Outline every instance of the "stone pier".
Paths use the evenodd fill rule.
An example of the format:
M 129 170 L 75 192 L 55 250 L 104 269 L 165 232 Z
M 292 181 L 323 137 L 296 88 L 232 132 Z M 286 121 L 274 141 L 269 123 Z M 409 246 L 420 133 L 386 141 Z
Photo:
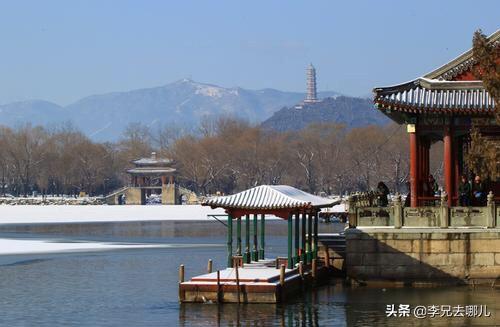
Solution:
M 361 284 L 382 281 L 390 281 L 404 284 L 425 283 L 465 284 L 472 283 L 486 283 L 500 286 L 500 228 L 419 228 L 367 227 L 350 229 L 346 231 L 346 269 L 348 278 Z

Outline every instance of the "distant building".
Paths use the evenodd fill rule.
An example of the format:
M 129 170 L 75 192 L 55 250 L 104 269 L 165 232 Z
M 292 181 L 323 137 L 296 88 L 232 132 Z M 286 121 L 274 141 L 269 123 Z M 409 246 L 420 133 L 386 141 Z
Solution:
M 317 94 L 316 79 L 316 72 L 315 67 L 314 67 L 311 62 L 307 68 L 306 73 L 307 71 L 307 93 L 306 98 L 303 103 L 314 103 L 318 102 Z
M 192 192 L 179 186 L 175 181 L 176 169 L 171 167 L 173 160 L 166 158 L 158 158 L 154 151 L 150 157 L 145 157 L 132 161 L 134 167 L 126 171 L 131 176 L 131 181 L 130 185 L 112 193 L 107 196 L 108 204 L 126 204 L 141 205 L 146 204 L 148 198 L 155 194 L 159 198 L 162 204 L 189 204 L 197 202 L 196 195 Z

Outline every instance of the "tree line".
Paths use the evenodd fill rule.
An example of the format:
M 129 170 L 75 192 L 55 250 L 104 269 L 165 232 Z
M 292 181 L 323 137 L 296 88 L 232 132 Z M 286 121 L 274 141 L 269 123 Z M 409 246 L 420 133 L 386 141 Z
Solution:
M 260 184 L 289 184 L 313 193 L 340 194 L 347 192 L 372 190 L 380 180 L 385 182 L 393 192 L 405 192 L 408 179 L 408 137 L 403 126 L 393 124 L 386 126 L 367 126 L 348 130 L 343 126 L 335 124 L 314 124 L 296 132 L 277 133 L 241 121 L 228 118 L 220 118 L 213 120 L 206 119 L 197 130 L 187 131 L 171 126 L 164 126 L 155 130 L 139 123 L 129 125 L 119 141 L 102 143 L 94 142 L 69 124 L 53 129 L 27 125 L 14 128 L 0 127 L 0 194 L 27 195 L 34 191 L 44 194 L 76 194 L 84 192 L 94 195 L 105 194 L 128 183 L 128 177 L 125 172 L 131 160 L 148 155 L 153 150 L 174 160 L 180 184 L 200 194 L 231 193 Z M 500 47 L 491 43 L 479 29 L 474 35 L 473 50 L 478 66 L 474 72 L 478 79 L 482 79 L 486 89 L 495 100 L 496 123 L 500 123 L 500 80 L 498 59 Z M 490 178 L 499 179 L 499 162 L 498 140 L 486 138 L 473 128 L 471 132 L 471 147 L 465 158 L 470 169 Z M 442 181 L 442 143 L 438 143 L 431 148 L 431 171 L 438 181 Z
M 0 194 L 29 195 L 33 192 L 56 195 L 74 195 L 83 192 L 92 195 L 103 195 L 129 183 L 126 170 L 134 159 L 150 156 L 151 151 L 174 160 L 174 166 L 178 171 L 177 182 L 199 194 L 231 193 L 262 184 L 288 184 L 315 194 L 342 194 L 346 192 L 372 190 L 381 179 L 394 191 L 405 192 L 408 178 L 408 137 L 403 126 L 393 124 L 386 126 L 367 126 L 347 130 L 344 126 L 335 124 L 313 124 L 302 130 L 283 133 L 270 131 L 230 117 L 204 121 L 196 131 L 186 131 L 167 126 L 153 130 L 139 123 L 129 125 L 119 141 L 101 143 L 93 141 L 70 125 L 53 129 L 27 125 L 15 128 L 0 127 Z M 440 175 L 440 160 L 434 160 L 435 175 Z M 434 151 L 439 158 L 440 151 Z

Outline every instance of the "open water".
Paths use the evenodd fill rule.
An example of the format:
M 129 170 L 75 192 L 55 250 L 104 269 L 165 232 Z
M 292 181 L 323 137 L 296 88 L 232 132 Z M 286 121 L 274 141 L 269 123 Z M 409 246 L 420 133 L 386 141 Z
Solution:
M 186 268 L 186 277 L 204 273 L 208 258 L 213 259 L 215 269 L 223 266 L 226 260 L 224 232 L 214 225 L 213 237 L 167 237 L 163 238 L 94 236 L 92 240 L 170 244 L 169 248 L 121 250 L 98 252 L 0 256 L 0 326 L 283 326 L 500 326 L 500 290 L 487 287 L 480 288 L 460 287 L 432 288 L 350 288 L 336 281 L 312 291 L 305 290 L 301 295 L 281 305 L 178 304 L 178 266 L 183 263 Z M 267 256 L 282 255 L 286 253 L 286 238 L 282 236 L 267 236 Z M 491 317 L 485 317 L 484 307 L 481 317 L 446 317 L 448 305 L 452 314 L 466 314 L 466 306 L 470 316 L 480 308 L 475 306 L 485 306 Z M 413 311 L 416 306 L 423 306 L 427 310 L 425 318 L 414 318 Z M 57 235 L 57 240 L 72 241 L 80 240 L 85 237 Z M 388 317 L 392 304 L 398 317 Z M 38 235 L 34 237 L 54 238 L 54 235 Z M 8 237 L 26 237 L 26 235 L 8 234 Z M 406 316 L 406 305 L 410 306 L 410 315 Z

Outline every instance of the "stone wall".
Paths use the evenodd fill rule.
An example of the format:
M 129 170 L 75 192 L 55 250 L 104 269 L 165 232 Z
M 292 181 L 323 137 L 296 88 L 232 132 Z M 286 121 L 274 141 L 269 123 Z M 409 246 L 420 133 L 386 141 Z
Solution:
M 0 198 L 0 205 L 99 205 L 106 204 L 105 198 L 95 197 L 69 198 L 55 197 L 30 197 L 26 198 L 20 197 L 15 197 L 11 198 Z
M 364 230 L 350 229 L 346 231 L 346 265 L 347 277 L 360 283 L 372 281 L 396 281 L 405 283 L 420 282 L 427 282 L 466 283 L 474 281 L 500 284 L 500 229 L 466 229 L 450 228 L 446 229 L 432 228 L 391 229 L 386 228 L 372 228 Z
M 175 204 L 179 204 L 178 197 L 178 189 L 175 184 L 167 184 L 162 186 L 161 199 L 162 204 L 171 204 L 169 205 Z
M 137 205 L 141 205 L 145 204 L 145 193 L 141 188 L 131 187 L 126 189 L 125 194 L 126 200 L 126 204 Z

